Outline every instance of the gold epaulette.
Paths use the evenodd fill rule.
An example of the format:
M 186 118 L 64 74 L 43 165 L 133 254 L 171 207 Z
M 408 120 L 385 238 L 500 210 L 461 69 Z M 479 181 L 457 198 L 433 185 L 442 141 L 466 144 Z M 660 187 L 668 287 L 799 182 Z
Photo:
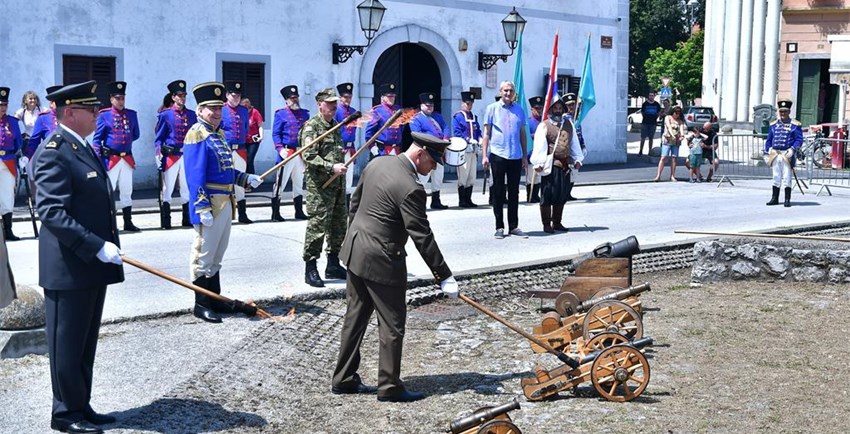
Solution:
M 793 125 L 799 126 L 803 125 L 798 120 L 794 119 L 792 119 L 791 122 Z
M 771 126 L 777 124 L 779 120 L 778 119 L 774 120 L 774 121 L 770 123 Z
M 184 145 L 199 143 L 205 140 L 210 134 L 210 133 L 202 124 L 198 123 L 193 125 L 187 133 L 184 139 Z

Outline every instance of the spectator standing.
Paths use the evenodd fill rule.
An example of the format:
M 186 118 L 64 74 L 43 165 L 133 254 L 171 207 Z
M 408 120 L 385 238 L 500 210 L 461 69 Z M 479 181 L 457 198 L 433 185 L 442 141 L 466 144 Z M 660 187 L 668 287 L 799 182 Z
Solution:
M 702 128 L 702 132 L 706 137 L 702 144 L 703 152 L 702 150 L 703 159 L 708 160 L 709 167 L 706 182 L 711 182 L 713 175 L 718 168 L 720 160 L 719 160 L 717 152 L 718 146 L 718 137 L 711 123 L 709 122 L 705 122 Z
M 691 132 L 688 133 L 686 137 L 689 149 L 689 169 L 690 181 L 691 183 L 702 182 L 703 178 L 701 172 L 701 166 L 703 158 L 703 144 L 706 137 L 700 130 L 698 127 L 694 127 Z
M 24 127 L 22 131 L 23 149 L 27 148 L 30 136 L 32 135 L 36 119 L 41 111 L 40 100 L 38 96 L 34 91 L 30 90 L 23 94 L 21 106 L 15 113 L 15 117 L 21 121 Z
M 665 118 L 662 137 L 661 158 L 658 165 L 657 174 L 653 181 L 657 183 L 660 179 L 663 168 L 668 157 L 671 159 L 671 171 L 670 182 L 676 182 L 675 173 L 679 151 L 679 147 L 686 132 L 685 124 L 681 107 L 677 106 L 672 109 L 671 115 Z
M 246 173 L 256 173 L 254 169 L 254 160 L 260 145 L 263 139 L 263 124 L 264 120 L 262 114 L 254 107 L 253 107 L 249 98 L 242 98 L 241 105 L 249 110 L 249 122 L 247 142 L 248 159 Z
M 661 113 L 662 107 L 655 99 L 656 94 L 654 91 L 650 91 L 645 102 L 641 105 L 641 114 L 642 118 L 641 127 L 641 138 L 640 147 L 638 155 L 642 155 L 645 140 L 648 139 L 648 145 L 649 145 L 647 153 L 652 149 L 654 136 L 657 125 L 658 118 Z

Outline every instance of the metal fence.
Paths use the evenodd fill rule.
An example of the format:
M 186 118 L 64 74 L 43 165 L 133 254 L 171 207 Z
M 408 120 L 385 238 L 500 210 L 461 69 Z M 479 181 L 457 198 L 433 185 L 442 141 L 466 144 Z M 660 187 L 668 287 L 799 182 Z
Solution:
M 750 134 L 719 134 L 718 139 L 719 144 L 717 153 L 720 163 L 715 175 L 716 178 L 720 178 L 722 185 L 723 181 L 732 183 L 731 179 L 740 178 L 744 179 L 765 178 L 772 178 L 772 173 L 770 168 L 763 157 L 766 135 Z
M 819 186 L 818 195 L 825 190 L 830 194 L 829 187 L 835 187 L 850 188 L 850 140 L 845 139 L 819 138 L 805 140 L 802 148 L 803 154 L 802 163 L 806 168 L 807 178 L 810 186 Z

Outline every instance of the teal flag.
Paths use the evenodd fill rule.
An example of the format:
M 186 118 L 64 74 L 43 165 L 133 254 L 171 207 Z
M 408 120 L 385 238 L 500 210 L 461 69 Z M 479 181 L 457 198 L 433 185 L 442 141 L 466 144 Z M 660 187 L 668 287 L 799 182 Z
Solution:
M 528 113 L 527 99 L 524 90 L 524 83 L 522 63 L 522 33 L 520 33 L 518 38 L 515 61 L 515 65 L 513 81 L 515 85 L 515 95 L 517 99 L 517 102 L 526 114 L 528 117 Z M 530 154 L 533 145 L 531 137 L 532 131 L 531 133 L 526 126 L 527 142 L 527 149 Z
M 591 50 L 590 37 L 588 37 L 586 49 L 585 61 L 578 96 L 580 99 L 580 110 L 576 122 L 576 126 L 579 126 L 588 113 L 596 104 L 596 100 L 593 81 L 591 63 Z

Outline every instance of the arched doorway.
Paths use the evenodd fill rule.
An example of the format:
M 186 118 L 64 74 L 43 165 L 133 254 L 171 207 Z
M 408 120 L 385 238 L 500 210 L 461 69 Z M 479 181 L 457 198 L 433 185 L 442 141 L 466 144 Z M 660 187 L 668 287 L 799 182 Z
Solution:
M 372 76 L 372 82 L 376 85 L 390 82 L 398 84 L 396 104 L 406 108 L 419 108 L 419 94 L 425 92 L 433 92 L 436 97 L 434 104 L 438 111 L 442 106 L 441 94 L 442 82 L 440 68 L 431 53 L 419 44 L 413 43 L 399 43 L 390 47 L 381 54 L 376 63 Z M 380 104 L 380 96 L 376 93 L 372 99 L 372 105 Z

